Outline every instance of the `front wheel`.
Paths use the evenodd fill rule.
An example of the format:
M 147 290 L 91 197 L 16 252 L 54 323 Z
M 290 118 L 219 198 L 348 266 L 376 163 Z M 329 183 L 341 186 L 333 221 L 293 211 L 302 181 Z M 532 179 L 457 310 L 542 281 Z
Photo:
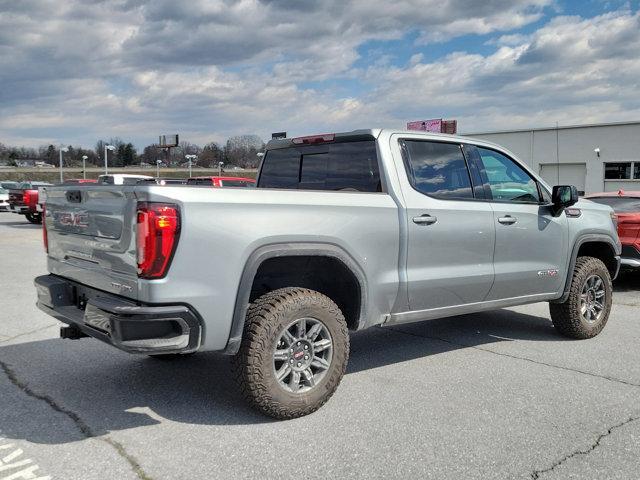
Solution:
M 569 297 L 562 303 L 550 303 L 550 314 L 555 328 L 565 336 L 576 339 L 584 339 L 591 338 L 599 334 L 607 323 L 612 305 L 612 284 L 609 271 L 602 261 L 596 258 L 584 256 L 577 259 L 571 282 Z
M 263 414 L 279 419 L 288 419 L 300 417 L 316 411 L 330 398 L 337 388 L 345 372 L 349 354 L 349 340 L 346 322 L 341 311 L 333 301 L 321 293 L 303 288 L 291 287 L 281 289 L 265 294 L 254 302 L 247 313 L 245 330 L 240 350 L 234 360 L 237 380 L 244 396 L 251 405 Z
M 41 224 L 42 222 L 42 215 L 39 213 L 26 213 L 25 216 L 28 221 L 33 224 Z

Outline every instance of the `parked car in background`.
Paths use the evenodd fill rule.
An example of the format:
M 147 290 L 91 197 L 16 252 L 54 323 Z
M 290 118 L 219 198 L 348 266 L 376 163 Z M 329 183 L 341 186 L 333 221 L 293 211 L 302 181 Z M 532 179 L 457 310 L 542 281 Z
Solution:
M 4 188 L 5 190 L 18 189 L 21 182 L 9 181 L 4 181 L 0 182 L 0 187 Z
M 617 218 L 618 234 L 622 244 L 621 267 L 629 269 L 640 269 L 640 191 L 628 191 L 620 190 L 617 192 L 607 192 L 592 194 L 584 197 L 594 202 L 610 206 L 614 211 Z
M 183 178 L 157 178 L 156 180 L 159 185 L 183 185 L 187 183 L 187 179 Z
M 136 185 L 140 181 L 151 181 L 155 182 L 155 178 L 151 176 L 144 175 L 130 174 L 106 174 L 104 175 L 100 175 L 97 180 L 97 184 L 120 185 Z
M 9 196 L 9 191 L 5 189 L 2 187 L 0 187 L 0 212 L 8 211 L 9 209 L 9 202 L 8 204 Z
M 38 210 L 39 196 L 38 187 L 51 186 L 51 184 L 44 182 L 22 182 L 17 188 L 9 190 L 9 208 L 12 212 L 23 215 L 31 223 L 38 224 L 42 222 L 42 213 Z
M 215 187 L 255 187 L 256 181 L 251 178 L 221 176 L 200 176 L 187 179 L 187 185 L 203 185 Z
M 96 179 L 68 179 L 63 182 L 63 184 L 67 185 L 74 184 L 81 184 L 96 183 L 99 181 Z

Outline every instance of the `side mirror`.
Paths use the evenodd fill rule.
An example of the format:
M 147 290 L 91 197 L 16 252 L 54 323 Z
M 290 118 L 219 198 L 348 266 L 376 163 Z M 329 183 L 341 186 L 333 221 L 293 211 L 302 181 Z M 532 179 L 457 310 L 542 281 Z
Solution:
M 560 213 L 564 209 L 573 205 L 577 202 L 579 198 L 577 189 L 575 186 L 565 185 L 553 186 L 552 197 L 552 203 L 556 214 Z

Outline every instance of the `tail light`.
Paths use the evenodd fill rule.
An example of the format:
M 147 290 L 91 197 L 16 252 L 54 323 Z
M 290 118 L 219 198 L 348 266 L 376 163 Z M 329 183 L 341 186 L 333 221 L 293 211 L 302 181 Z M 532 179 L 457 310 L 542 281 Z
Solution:
M 48 235 L 46 225 L 46 206 L 43 206 L 42 219 L 43 238 L 44 248 L 46 253 L 48 254 Z
M 30 192 L 27 190 L 26 189 L 23 193 L 23 202 L 25 205 L 29 205 L 30 204 L 31 196 Z
M 335 134 L 323 134 L 319 135 L 310 136 L 302 137 L 297 137 L 292 139 L 292 143 L 297 144 L 316 144 L 330 142 L 334 141 L 335 137 Z
M 177 205 L 164 203 L 140 203 L 137 208 L 137 227 L 136 236 L 138 277 L 152 279 L 161 278 L 165 276 L 176 248 L 180 231 L 180 213 Z

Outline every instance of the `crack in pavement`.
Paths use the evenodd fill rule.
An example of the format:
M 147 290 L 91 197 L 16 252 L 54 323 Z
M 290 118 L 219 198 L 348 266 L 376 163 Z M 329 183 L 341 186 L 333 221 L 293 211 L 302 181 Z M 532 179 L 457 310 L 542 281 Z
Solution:
M 592 444 L 588 448 L 575 451 L 564 456 L 549 467 L 545 469 L 533 471 L 530 475 L 531 480 L 538 480 L 543 475 L 552 471 L 570 459 L 577 456 L 584 456 L 588 455 L 600 446 L 602 440 L 609 435 L 615 430 L 640 419 L 640 417 L 630 417 L 630 418 L 611 427 L 604 433 L 600 434 Z
M 387 328 L 387 330 L 410 336 L 438 341 L 462 347 L 470 348 L 497 355 L 529 362 L 544 366 L 586 375 L 630 386 L 640 387 L 640 385 L 630 382 L 611 377 L 553 364 L 538 361 L 525 357 L 520 357 L 515 355 L 503 353 L 473 345 L 456 342 L 437 337 L 416 334 L 395 328 Z M 640 420 L 640 416 L 632 417 L 609 428 L 606 432 L 599 435 L 589 448 L 576 450 L 558 460 L 551 466 L 545 469 L 533 471 L 530 475 L 531 480 L 538 480 L 540 476 L 552 471 L 570 459 L 577 456 L 584 456 L 588 455 L 600 446 L 602 439 L 608 436 L 615 430 L 635 421 Z
M 18 334 L 14 336 L 8 337 L 0 335 L 1 336 L 5 338 L 0 339 L 0 343 L 2 343 L 10 341 L 20 337 L 29 335 L 58 326 L 58 324 L 50 324 L 50 325 L 26 332 Z
M 100 436 L 94 433 L 90 426 L 76 413 L 61 406 L 51 397 L 47 395 L 35 392 L 28 384 L 20 380 L 15 372 L 7 363 L 0 361 L 0 366 L 11 383 L 29 396 L 42 401 L 49 405 L 52 409 L 67 416 L 75 425 L 82 434 L 88 439 L 92 438 L 106 443 L 114 449 L 120 457 L 126 461 L 140 480 L 153 480 L 143 469 L 137 460 L 130 454 L 126 450 L 123 444 L 107 436 Z
M 410 336 L 434 340 L 461 347 L 470 348 L 496 355 L 510 358 L 528 362 L 561 370 L 573 372 L 622 384 L 635 387 L 640 387 L 640 384 L 617 378 L 577 369 L 540 361 L 529 358 L 496 351 L 475 345 L 456 342 L 449 340 L 443 338 L 416 334 L 395 328 L 388 328 L 378 327 L 387 330 Z

